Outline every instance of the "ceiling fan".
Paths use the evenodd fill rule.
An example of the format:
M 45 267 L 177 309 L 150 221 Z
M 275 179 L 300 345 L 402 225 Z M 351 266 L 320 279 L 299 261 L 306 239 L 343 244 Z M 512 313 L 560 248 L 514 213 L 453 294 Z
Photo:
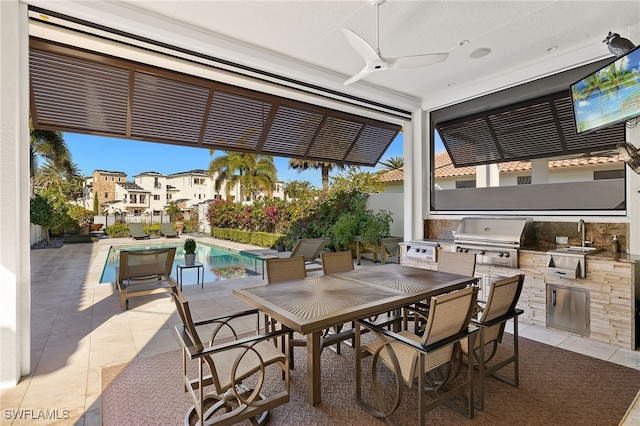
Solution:
M 616 145 L 618 151 L 624 160 L 627 165 L 636 173 L 640 174 L 640 151 L 633 145 L 627 142 L 622 143 Z
M 344 82 L 344 85 L 349 85 L 365 77 L 374 72 L 382 71 L 388 68 L 407 69 L 424 67 L 444 61 L 448 57 L 449 53 L 441 53 L 417 55 L 394 58 L 386 58 L 381 55 L 379 47 L 379 7 L 387 0 L 369 0 L 369 3 L 376 7 L 376 47 L 374 48 L 365 40 L 354 32 L 346 28 L 340 28 L 343 34 L 351 46 L 365 61 L 365 66 L 360 72 L 354 75 Z

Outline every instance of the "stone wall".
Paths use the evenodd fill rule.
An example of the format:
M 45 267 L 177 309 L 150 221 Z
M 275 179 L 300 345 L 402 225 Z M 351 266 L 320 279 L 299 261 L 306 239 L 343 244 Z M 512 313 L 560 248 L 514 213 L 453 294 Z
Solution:
M 575 245 L 579 246 L 581 243 L 581 234 L 578 230 L 578 222 L 557 222 L 535 221 L 533 225 L 537 241 L 536 244 L 540 249 L 548 249 L 555 248 L 556 244 L 555 240 L 555 236 L 568 237 L 569 241 L 569 245 Z M 616 235 L 619 242 L 619 250 L 622 252 L 628 252 L 628 245 L 630 228 L 628 223 L 608 223 L 586 222 L 586 240 L 591 241 L 594 247 L 609 249 L 612 239 L 612 235 Z M 426 239 L 452 239 L 460 221 L 458 220 L 440 219 L 430 219 L 424 221 L 424 234 Z

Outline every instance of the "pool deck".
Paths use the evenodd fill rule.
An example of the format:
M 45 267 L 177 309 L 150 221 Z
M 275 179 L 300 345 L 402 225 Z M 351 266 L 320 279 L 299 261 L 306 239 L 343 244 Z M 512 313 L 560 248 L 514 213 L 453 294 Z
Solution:
M 93 426 L 102 424 L 101 401 L 101 368 L 178 349 L 178 345 L 171 330 L 179 321 L 171 298 L 165 294 L 132 298 L 129 310 L 120 310 L 119 296 L 113 285 L 98 283 L 110 245 L 131 244 L 131 239 L 118 239 L 104 239 L 92 244 L 67 244 L 57 249 L 31 250 L 31 375 L 23 378 L 17 386 L 0 391 L 1 408 L 0 425 L 48 424 Z M 189 299 L 196 318 L 203 318 L 248 308 L 246 304 L 232 294 L 231 289 L 262 284 L 263 279 L 259 276 L 205 283 L 203 290 L 197 285 L 185 285 L 184 292 Z M 597 343 L 571 335 L 520 323 L 521 336 L 634 368 L 640 369 L 640 352 Z M 40 420 L 7 418 L 6 410 L 58 410 L 61 420 Z M 256 247 L 208 238 L 199 240 L 235 250 L 249 250 Z M 640 402 L 636 401 L 631 417 L 621 423 L 630 425 L 640 420 Z M 364 260 L 361 267 L 369 267 L 373 263 Z M 246 324 L 247 332 L 256 324 Z

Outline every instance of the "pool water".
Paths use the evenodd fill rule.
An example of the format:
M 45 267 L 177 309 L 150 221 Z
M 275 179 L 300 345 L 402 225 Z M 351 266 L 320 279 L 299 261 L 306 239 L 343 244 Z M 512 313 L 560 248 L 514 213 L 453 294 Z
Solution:
M 233 278 L 241 278 L 255 275 L 254 269 L 255 259 L 252 255 L 243 254 L 227 249 L 198 242 L 196 249 L 196 262 L 204 264 L 204 282 L 218 281 Z M 176 280 L 176 264 L 185 264 L 183 244 L 156 244 L 121 246 L 111 246 L 103 270 L 100 283 L 113 283 L 116 279 L 115 269 L 119 264 L 120 250 L 141 250 L 159 248 L 177 247 L 171 275 Z M 197 276 L 196 268 L 182 270 L 182 279 L 183 285 L 196 284 Z

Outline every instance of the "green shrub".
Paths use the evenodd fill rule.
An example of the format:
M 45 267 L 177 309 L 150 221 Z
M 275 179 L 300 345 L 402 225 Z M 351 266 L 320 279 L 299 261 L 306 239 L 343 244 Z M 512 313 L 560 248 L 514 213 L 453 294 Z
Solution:
M 105 228 L 105 233 L 113 238 L 121 237 L 125 237 L 129 236 L 129 227 L 127 223 L 121 222 L 117 222 L 112 225 Z
M 279 234 L 260 232 L 252 232 L 243 230 L 226 228 L 211 228 L 211 236 L 215 238 L 243 243 L 256 245 L 262 247 L 271 247 L 275 246 L 276 242 L 283 234 Z
M 143 227 L 144 232 L 149 233 L 153 231 L 155 232 L 159 232 L 160 230 L 160 224 L 158 223 L 153 223 L 151 224 L 144 224 Z

